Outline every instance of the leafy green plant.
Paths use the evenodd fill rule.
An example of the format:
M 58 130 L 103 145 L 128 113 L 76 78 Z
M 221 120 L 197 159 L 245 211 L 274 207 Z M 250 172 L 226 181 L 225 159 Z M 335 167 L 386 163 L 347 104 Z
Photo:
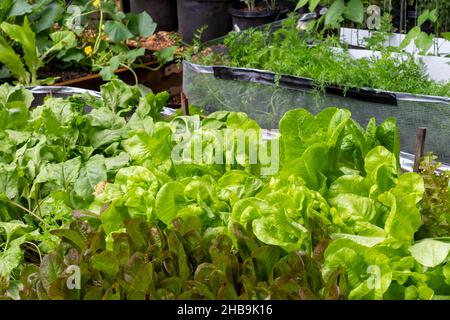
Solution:
M 439 237 L 448 236 L 450 233 L 450 193 L 449 184 L 450 178 L 448 172 L 437 173 L 441 163 L 436 162 L 437 157 L 431 154 L 427 154 L 423 159 L 420 166 L 420 172 L 425 182 L 425 194 L 421 204 L 423 225 L 417 235 L 418 239 L 430 237 Z
M 83 65 L 88 65 L 90 70 L 99 72 L 104 80 L 110 80 L 116 78 L 115 71 L 120 68 L 128 68 L 134 75 L 133 66 L 142 64 L 134 62 L 145 55 L 145 48 L 130 49 L 127 45 L 127 40 L 139 37 L 146 37 L 150 36 L 155 32 L 157 25 L 146 12 L 136 13 L 124 13 L 119 11 L 114 1 L 108 0 L 100 1 L 87 1 L 82 8 L 81 16 L 99 14 L 99 20 L 95 23 L 93 31 L 84 26 L 77 31 L 81 38 L 79 46 L 74 50 L 62 51 L 59 57 L 62 61 L 73 62 Z M 178 47 L 170 47 L 155 53 L 155 58 L 160 62 L 160 67 L 169 61 L 173 61 L 175 51 Z M 83 33 L 89 31 L 93 33 L 93 37 L 83 38 Z M 63 27 L 68 23 L 62 22 Z
M 225 299 L 229 300 L 242 299 L 308 299 L 321 297 L 319 291 L 323 284 L 317 262 L 307 256 L 296 253 L 284 255 L 279 248 L 261 243 L 251 233 L 238 226 L 234 227 L 233 232 L 238 240 L 240 250 L 234 251 L 231 239 L 225 236 L 208 236 L 196 218 L 189 218 L 184 221 L 180 219 L 174 220 L 172 229 L 162 229 L 155 225 L 151 225 L 143 219 L 133 219 L 126 222 L 126 232 L 115 234 L 112 251 L 105 248 L 105 235 L 102 230 L 96 231 L 81 221 L 74 222 L 69 230 L 57 230 L 63 241 L 57 251 L 43 258 L 43 262 L 39 268 L 32 266 L 25 269 L 22 277 L 33 277 L 33 282 L 26 285 L 20 294 L 23 299 L 126 299 L 130 300 L 159 299 Z M 69 290 L 66 285 L 70 273 L 68 268 L 75 265 L 82 270 L 80 290 Z M 50 278 L 49 270 L 53 270 Z
M 389 50 L 383 50 L 380 56 L 355 59 L 350 55 L 345 46 L 341 44 L 336 38 L 319 36 L 309 33 L 300 34 L 296 28 L 296 20 L 294 16 L 285 21 L 283 27 L 271 34 L 269 30 L 245 30 L 239 33 L 232 32 L 225 38 L 224 43 L 227 48 L 227 54 L 221 59 L 212 58 L 208 55 L 199 54 L 195 61 L 201 64 L 216 61 L 236 67 L 252 68 L 272 71 L 281 75 L 285 74 L 308 78 L 312 79 L 317 88 L 322 89 L 328 85 L 338 85 L 345 89 L 352 88 L 370 88 L 391 91 L 442 96 L 449 96 L 450 82 L 436 82 L 429 80 L 427 73 L 422 62 L 416 59 L 410 54 L 405 53 L 400 56 L 393 55 Z
M 51 82 L 55 79 L 49 79 L 42 81 L 38 79 L 38 71 L 45 63 L 49 57 L 64 48 L 72 48 L 76 46 L 76 37 L 74 33 L 69 31 L 58 31 L 51 34 L 52 43 L 50 47 L 45 49 L 42 53 L 38 51 L 35 34 L 31 29 L 27 18 L 25 18 L 23 26 L 20 26 L 3 22 L 0 27 L 3 32 L 8 36 L 10 40 L 20 44 L 23 54 L 23 58 L 19 55 L 6 39 L 0 36 L 0 45 L 1 51 L 0 56 L 0 60 L 19 81 L 21 83 L 27 85 L 36 85 L 45 82 Z
M 425 22 L 430 21 L 434 23 L 436 22 L 438 18 L 437 14 L 437 10 L 428 11 L 430 10 L 425 10 L 419 17 L 417 22 L 417 26 L 416 26 L 410 30 L 405 38 L 400 45 L 400 49 L 404 48 L 410 44 L 413 40 L 416 47 L 420 50 L 420 54 L 425 55 L 432 46 L 433 46 L 434 42 L 433 43 L 434 35 L 432 34 L 428 35 L 427 33 L 421 31 L 421 27 Z
M 55 69 L 73 67 L 80 71 L 99 72 L 105 81 L 117 78 L 115 71 L 120 68 L 127 68 L 134 74 L 133 67 L 138 66 L 154 70 L 173 60 L 177 47 L 170 47 L 154 53 L 154 57 L 160 64 L 152 68 L 144 65 L 140 59 L 145 55 L 145 48 L 130 49 L 126 44 L 129 39 L 152 36 L 156 29 L 156 24 L 146 12 L 125 14 L 118 10 L 114 0 L 102 0 L 94 1 L 80 0 L 68 5 L 64 1 L 42 0 L 36 1 L 31 4 L 23 0 L 13 3 L 9 1 L 3 2 L 0 8 L 0 19 L 6 20 L 1 25 L 0 44 L 2 51 L 0 55 L 0 77 L 17 79 L 19 83 L 26 85 L 48 84 L 54 82 L 57 78 L 40 79 L 39 70 L 54 64 Z M 33 21 L 28 21 L 27 14 Z M 76 20 L 80 25 L 75 25 Z M 95 15 L 99 16 L 95 21 Z
M 261 133 L 259 125 L 242 112 L 219 111 L 207 116 L 176 116 L 164 121 L 160 113 L 168 98 L 168 93 L 141 95 L 138 88 L 114 80 L 102 87 L 101 99 L 86 94 L 64 99 L 48 97 L 41 106 L 29 110 L 33 95 L 22 87 L 0 86 L 0 240 L 0 295 L 14 299 L 325 299 L 420 299 L 447 298 L 450 294 L 448 259 L 450 248 L 446 226 L 440 218 L 448 216 L 444 207 L 434 201 L 437 193 L 444 201 L 444 184 L 448 187 L 448 177 L 431 176 L 433 164 L 422 165 L 424 174 L 402 173 L 399 162 L 400 146 L 395 118 L 377 124 L 373 118 L 364 129 L 353 120 L 348 109 L 328 108 L 315 115 L 301 109 L 289 110 L 279 123 L 280 133 L 268 148 L 267 141 L 228 135 L 230 145 L 215 152 L 217 132 L 223 130 L 250 130 Z M 272 154 L 278 149 L 279 170 L 264 174 L 262 156 L 251 162 L 251 150 L 263 147 Z M 76 267 L 80 270 L 80 288 L 72 291 L 67 285 Z M 198 145 L 204 158 L 198 162 L 192 150 Z M 222 161 L 209 161 L 221 155 Z M 238 149 L 241 141 L 248 148 Z
M 22 87 L 13 87 L 6 84 L 0 86 L 0 136 L 3 143 L 0 149 L 0 226 L 8 227 L 10 223 L 20 224 L 24 229 L 32 232 L 13 243 L 5 238 L 6 243 L 5 250 L 15 250 L 14 263 L 2 273 L 2 277 L 10 275 L 23 261 L 24 253 L 35 257 L 39 253 L 45 254 L 59 243 L 51 231 L 70 224 L 72 210 L 86 207 L 93 199 L 97 185 L 112 178 L 119 169 L 129 164 L 130 158 L 119 143 L 128 137 L 128 132 L 133 129 L 126 121 L 127 114 L 140 103 L 142 109 L 155 117 L 160 112 L 168 97 L 166 93 L 158 95 L 149 94 L 146 98 L 142 97 L 137 87 L 130 87 L 115 79 L 102 87 L 102 100 L 89 96 L 75 96 L 66 100 L 59 98 L 48 98 L 40 107 L 30 108 L 34 96 Z M 34 245 L 24 250 L 16 251 L 26 241 L 33 241 Z M 88 113 L 84 112 L 87 103 L 93 109 Z M 139 111 L 142 117 L 146 115 Z
M 362 0 L 352 0 L 348 1 L 340 0 L 336 0 L 329 3 L 329 1 L 326 3 L 330 5 L 325 15 L 324 22 L 325 27 L 335 28 L 340 26 L 343 21 L 346 20 L 359 24 L 363 24 L 364 14 L 364 8 Z M 314 0 L 300 0 L 297 4 L 296 9 L 302 8 L 308 5 L 308 10 L 313 13 L 319 4 L 326 1 Z

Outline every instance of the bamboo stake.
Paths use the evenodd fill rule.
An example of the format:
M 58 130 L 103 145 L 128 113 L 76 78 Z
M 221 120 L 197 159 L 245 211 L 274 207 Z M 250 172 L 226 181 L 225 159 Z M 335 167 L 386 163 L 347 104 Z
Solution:
M 419 172 L 420 170 L 420 161 L 424 154 L 424 149 L 427 129 L 424 127 L 419 127 L 417 133 L 416 147 L 413 171 L 415 172 Z

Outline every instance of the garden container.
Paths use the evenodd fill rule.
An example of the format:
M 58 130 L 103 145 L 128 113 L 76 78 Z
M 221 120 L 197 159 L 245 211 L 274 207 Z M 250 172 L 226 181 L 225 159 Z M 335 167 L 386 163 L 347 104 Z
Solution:
M 179 31 L 183 36 L 184 42 L 191 43 L 198 29 L 206 25 L 209 27 L 202 33 L 202 40 L 207 41 L 227 34 L 232 28 L 231 21 L 231 17 L 228 11 L 229 7 L 233 0 L 177 0 L 178 19 Z
M 65 99 L 74 95 L 88 93 L 93 96 L 100 98 L 101 96 L 99 91 L 89 90 L 75 87 L 67 86 L 37 86 L 28 88 L 33 95 L 33 100 L 31 106 L 33 108 L 42 105 L 44 102 L 46 97 L 50 95 L 52 97 Z M 173 114 L 176 110 L 169 107 L 164 107 L 161 113 L 162 116 L 169 116 Z M 91 107 L 85 105 L 85 112 L 90 113 Z
M 144 85 L 156 92 L 168 91 L 172 97 L 181 93 L 182 75 L 182 69 L 180 64 L 173 63 L 169 63 L 154 72 L 146 68 L 138 68 L 134 69 L 139 83 Z M 94 74 L 56 83 L 53 85 L 58 86 L 69 86 L 93 90 L 99 90 L 100 86 L 105 83 L 99 74 Z M 135 79 L 132 72 L 125 68 L 121 68 L 116 71 L 116 73 L 120 79 L 129 84 L 135 84 Z M 154 61 L 143 64 L 147 67 L 156 68 L 159 64 Z
M 246 4 L 241 1 L 235 1 L 230 7 L 229 11 L 232 17 L 232 22 L 233 28 L 237 31 L 239 31 L 269 23 L 273 22 L 277 20 L 285 18 L 287 13 L 289 11 L 288 7 L 284 4 L 282 4 L 278 7 L 274 9 L 271 9 L 264 6 L 265 2 L 263 1 L 258 1 L 257 6 L 255 10 L 248 10 Z
M 157 24 L 157 31 L 175 31 L 178 29 L 177 6 L 177 0 L 131 0 L 130 4 L 130 8 L 131 12 L 139 13 L 143 11 L 147 12 Z
M 281 118 L 288 110 L 296 108 L 304 108 L 315 114 L 328 107 L 338 107 L 350 110 L 354 119 L 364 127 L 373 116 L 379 123 L 389 117 L 396 117 L 399 130 L 399 136 L 403 152 L 407 154 L 414 154 L 416 145 L 416 133 L 419 126 L 428 128 L 425 150 L 434 152 L 443 163 L 450 163 L 449 139 L 450 135 L 450 98 L 417 95 L 368 89 L 350 89 L 346 91 L 338 86 L 327 86 L 324 92 L 318 92 L 314 87 L 311 79 L 285 75 L 281 77 L 270 71 L 219 66 L 203 66 L 190 63 L 185 60 L 183 68 L 183 90 L 187 96 L 190 104 L 201 108 L 208 114 L 215 111 L 221 110 L 246 112 L 249 116 L 257 121 L 265 129 L 276 129 Z

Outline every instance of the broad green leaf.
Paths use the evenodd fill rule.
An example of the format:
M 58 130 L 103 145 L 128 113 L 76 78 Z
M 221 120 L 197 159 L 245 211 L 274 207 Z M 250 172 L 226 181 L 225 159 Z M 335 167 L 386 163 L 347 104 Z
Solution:
M 367 197 L 369 196 L 372 183 L 367 179 L 361 176 L 357 175 L 347 175 L 340 177 L 333 182 L 330 186 L 327 194 L 328 198 L 333 198 L 338 196 L 341 194 L 352 194 Z
M 171 141 L 172 129 L 163 123 L 159 123 L 160 125 L 156 127 L 152 135 L 145 132 L 139 132 L 130 138 L 122 142 L 124 148 L 130 155 L 132 159 L 138 163 L 142 163 L 146 160 L 152 160 L 156 164 L 160 164 L 171 157 L 172 149 L 170 139 Z
M 32 6 L 25 0 L 16 0 L 12 1 L 9 2 L 12 2 L 12 5 L 8 12 L 8 18 L 11 18 L 24 15 L 29 13 L 32 12 Z M 3 1 L 6 3 L 9 1 Z
M 420 54 L 425 55 L 428 51 L 433 45 L 434 41 L 434 35 L 429 35 L 423 32 L 422 32 L 414 38 L 414 42 L 417 48 L 419 48 L 420 52 Z
M 328 148 L 322 143 L 316 143 L 307 148 L 299 159 L 289 162 L 283 169 L 281 173 L 287 176 L 291 174 L 303 178 L 309 188 L 316 190 L 321 190 L 326 184 L 326 175 L 323 173 L 330 169 L 328 156 L 329 156 Z
M 16 245 L 11 245 L 4 250 L 3 248 L 0 254 L 0 276 L 5 278 L 9 277 L 14 270 L 19 266 L 23 259 L 23 251 L 20 247 L 20 244 L 14 244 Z
M 105 274 L 108 278 L 113 279 L 114 279 L 117 274 L 119 271 L 119 265 L 117 259 L 114 254 L 113 252 L 107 251 L 103 251 L 102 253 L 96 254 L 91 258 L 91 262 L 93 267 L 97 270 Z
M 404 39 L 400 44 L 399 48 L 402 49 L 406 48 L 421 32 L 421 30 L 419 26 L 415 26 L 407 33 L 405 38 Z
M 355 235 L 338 233 L 336 233 L 331 235 L 332 240 L 336 239 L 340 239 L 345 238 L 343 239 L 348 239 L 360 245 L 368 247 L 373 247 L 383 242 L 383 241 L 387 239 L 383 237 L 372 237 Z
M 136 35 L 143 37 L 149 37 L 155 32 L 157 25 L 150 16 L 147 12 L 144 11 L 138 14 L 132 13 L 127 14 L 128 22 L 128 27 L 130 31 Z
M 129 111 L 131 105 L 135 105 L 136 101 L 138 101 L 140 94 L 138 89 L 127 85 L 123 82 L 119 80 L 113 80 L 101 86 L 101 96 L 103 100 L 105 106 L 109 107 L 113 111 L 117 113 L 122 110 Z
M 58 31 L 50 34 L 50 37 L 53 43 L 52 50 L 59 51 L 65 49 L 63 50 L 68 50 L 74 48 L 77 44 L 76 36 L 74 32 L 70 31 Z
M 274 215 L 260 218 L 253 220 L 252 227 L 253 225 L 253 231 L 257 238 L 264 243 L 280 247 L 289 252 L 299 250 L 307 244 L 303 242 L 309 235 L 298 226 L 291 224 L 283 217 Z
M 325 252 L 325 263 L 330 270 L 336 270 L 339 268 L 343 268 L 347 275 L 349 284 L 351 291 L 349 295 L 349 299 L 382 299 L 384 294 L 388 289 L 391 284 L 392 278 L 392 272 L 389 266 L 389 258 L 375 249 L 358 244 L 349 239 L 342 238 L 333 241 L 327 248 Z
M 422 224 L 421 214 L 419 210 L 416 206 L 416 194 L 407 194 L 396 190 L 395 190 L 384 193 L 378 197 L 379 201 L 391 209 L 385 223 L 385 231 L 395 239 L 401 241 L 410 242 L 414 239 L 414 234 Z
M 313 12 L 316 8 L 318 4 L 319 6 L 320 0 L 309 0 L 309 7 L 308 7 L 310 12 Z
M 155 209 L 157 217 L 163 222 L 167 225 L 175 218 L 179 210 L 186 206 L 186 201 L 184 197 L 184 190 L 185 186 L 178 182 L 169 182 L 161 187 L 158 193 L 156 198 Z
M 21 229 L 26 229 L 29 227 L 21 221 L 17 220 L 12 220 L 14 221 L 4 222 L 0 222 L 0 228 L 4 229 L 4 230 L 6 234 L 6 239 L 8 243 L 10 241 L 15 232 Z
M 124 41 L 133 37 L 133 35 L 126 26 L 122 23 L 118 21 L 110 21 L 112 20 L 105 22 L 105 31 L 109 38 L 114 42 L 120 42 Z
M 42 261 L 39 269 L 39 273 L 42 284 L 44 288 L 47 292 L 50 290 L 51 286 L 55 284 L 64 271 L 63 262 L 60 256 L 55 252 L 45 256 Z
M 449 254 L 450 250 L 450 243 L 448 243 L 433 239 L 425 239 L 419 242 L 418 242 L 412 246 L 408 249 L 411 253 L 415 260 L 427 267 L 435 267 L 445 262 Z
M 64 229 L 58 229 L 50 231 L 52 234 L 57 236 L 61 238 L 62 239 L 64 238 L 68 240 L 73 244 L 80 250 L 84 250 L 86 245 L 85 244 L 85 240 L 83 237 L 83 235 L 78 232 L 74 230 Z
M 295 6 L 295 11 L 303 7 L 307 4 L 308 4 L 309 0 L 299 0 L 297 3 L 296 8 Z
M 129 164 L 130 160 L 130 156 L 125 152 L 121 152 L 120 154 L 114 157 L 106 158 L 105 159 L 105 164 L 107 172 L 113 174 L 122 168 L 127 166 Z
M 0 35 L 0 62 L 7 66 L 10 72 L 18 79 L 20 83 L 27 84 L 29 83 L 28 74 L 26 71 L 23 63 L 20 56 L 13 50 L 4 38 Z
M 99 155 L 95 155 L 88 160 L 83 166 L 80 170 L 79 175 L 74 185 L 75 193 L 82 198 L 87 199 L 91 198 L 96 186 L 101 182 L 107 181 L 107 170 L 104 157 Z
M 330 205 L 337 207 L 338 211 L 345 210 L 346 214 L 355 219 L 362 219 L 365 221 L 371 222 L 375 220 L 378 215 L 377 206 L 375 201 L 367 197 L 360 196 L 355 194 L 339 194 L 329 200 Z
M 17 197 L 19 193 L 19 177 L 17 172 L 14 166 L 6 166 L 0 163 L 0 169 L 2 173 L 0 176 L 0 196 L 5 195 L 7 199 L 13 199 Z
M 173 60 L 174 59 L 174 55 L 178 47 L 174 46 L 170 46 L 172 47 L 168 47 L 155 52 L 154 55 L 157 59 L 157 61 L 161 64 L 165 64 Z
M 29 108 L 34 98 L 30 92 L 21 87 L 13 87 L 6 83 L 0 86 L 0 129 L 9 129 L 7 128 L 23 130 L 27 123 L 29 116 Z
M 118 56 L 113 56 L 109 61 L 108 65 L 102 68 L 100 72 L 101 77 L 102 76 L 103 81 L 108 81 L 112 79 L 117 79 L 117 77 L 115 74 L 120 65 L 120 57 Z
M 334 27 L 338 27 L 341 22 L 343 21 L 343 17 L 342 16 L 344 13 L 346 8 L 344 0 L 335 0 L 329 8 L 325 16 L 325 22 L 324 22 L 326 26 Z
M 138 49 L 129 50 L 126 54 L 126 60 L 129 65 L 133 64 L 137 58 L 144 55 L 145 53 L 145 48 L 136 48 Z
M 284 146 L 285 159 L 288 161 L 298 158 L 302 155 L 307 146 L 304 142 L 303 132 L 307 127 L 314 119 L 313 115 L 307 111 L 303 109 L 297 109 L 286 112 L 280 122 L 279 128 L 281 133 Z
M 141 119 L 143 119 L 148 116 L 152 117 L 153 120 L 162 120 L 161 113 L 166 105 L 170 96 L 168 92 L 163 92 L 156 94 L 150 92 L 144 97 L 140 99 L 139 104 L 134 115 L 130 120 L 130 122 L 136 121 L 138 117 Z
M 388 118 L 379 125 L 376 129 L 376 137 L 380 142 L 382 146 L 383 146 L 391 152 L 397 157 L 399 157 L 400 149 L 400 142 L 398 134 L 398 129 L 395 118 Z
M 45 30 L 47 30 L 53 27 L 59 16 L 63 13 L 65 9 L 63 5 L 58 2 L 54 2 L 48 5 L 47 5 L 45 9 L 34 27 L 34 32 L 39 33 Z
M 1 29 L 12 39 L 20 44 L 23 50 L 24 54 L 23 58 L 32 76 L 32 77 L 37 77 L 37 70 L 40 66 L 40 60 L 38 59 L 36 42 L 35 34 L 31 29 L 29 25 L 28 19 L 29 18 L 25 17 L 23 26 L 11 24 L 5 22 L 1 24 Z M 32 81 L 37 79 L 33 78 Z
M 396 189 L 406 194 L 415 196 L 415 203 L 417 204 L 423 197 L 425 191 L 425 187 L 423 178 L 417 173 L 410 172 L 403 174 L 399 177 L 398 182 L 395 188 Z
M 55 183 L 59 186 L 66 188 L 74 184 L 76 180 L 80 173 L 80 170 L 82 166 L 82 162 L 80 157 L 77 157 L 62 163 L 54 163 L 46 164 L 39 173 L 35 180 L 35 183 L 51 182 Z
M 346 5 L 346 7 L 343 13 L 343 16 L 347 19 L 356 23 L 361 24 L 363 23 L 364 15 L 364 8 L 363 4 L 361 0 L 350 0 Z

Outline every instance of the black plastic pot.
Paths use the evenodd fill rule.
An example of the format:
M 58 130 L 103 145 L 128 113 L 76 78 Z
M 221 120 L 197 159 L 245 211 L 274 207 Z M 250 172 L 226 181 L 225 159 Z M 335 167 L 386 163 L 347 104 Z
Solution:
M 231 18 L 228 12 L 228 8 L 233 0 L 178 0 L 177 4 L 179 31 L 182 35 L 185 42 L 191 43 L 194 36 L 198 29 L 207 24 L 208 28 L 202 33 L 202 41 L 206 41 L 223 36 L 231 30 Z
M 178 29 L 177 8 L 177 0 L 130 0 L 130 11 L 132 12 L 139 13 L 143 11 L 146 11 L 158 25 L 157 30 L 160 31 L 175 31 Z
M 402 31 L 407 32 L 413 28 L 416 24 L 419 14 L 414 10 L 407 10 L 406 15 L 402 14 L 400 9 L 395 9 L 395 7 L 392 11 L 392 15 L 393 17 L 392 22 L 394 27 Z
M 286 17 L 286 13 L 290 10 L 285 5 L 281 5 L 276 9 L 272 10 L 267 8 L 268 9 L 261 9 L 253 11 L 249 11 L 245 3 L 241 1 L 237 1 L 232 4 L 229 10 L 232 17 L 232 21 L 233 27 L 236 31 L 244 30 L 250 28 L 260 26 L 260 25 L 267 24 Z M 257 5 L 264 6 L 266 2 L 262 1 L 257 1 Z

